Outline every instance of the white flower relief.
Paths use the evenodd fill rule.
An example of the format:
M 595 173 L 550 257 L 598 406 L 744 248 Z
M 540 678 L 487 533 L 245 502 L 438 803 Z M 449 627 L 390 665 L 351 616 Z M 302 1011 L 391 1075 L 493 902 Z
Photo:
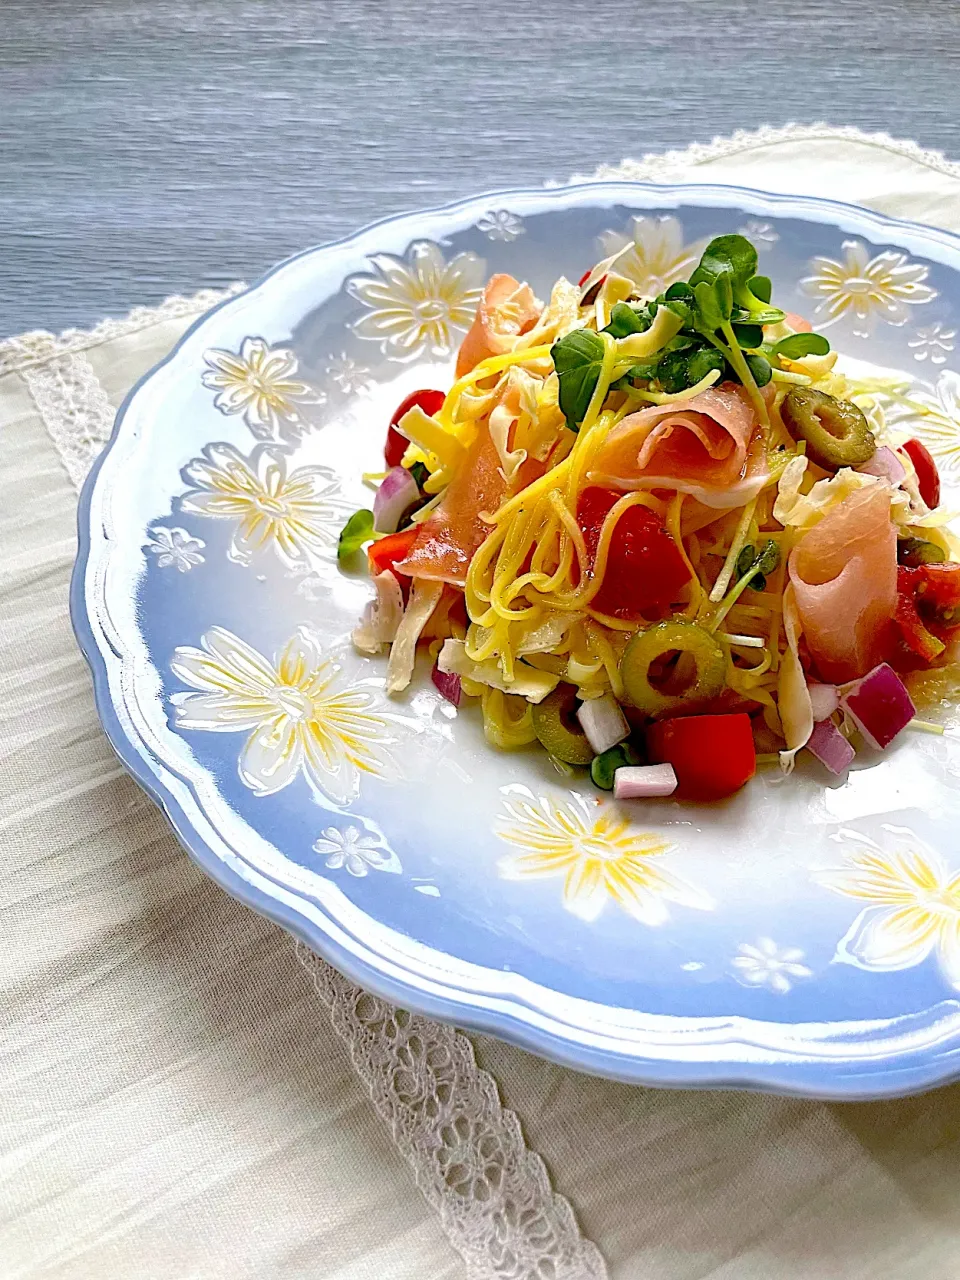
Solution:
M 345 679 L 338 663 L 323 655 L 316 637 L 305 627 L 300 627 L 272 661 L 224 627 L 213 627 L 201 638 L 200 647 L 177 647 L 170 666 L 176 676 L 196 691 L 172 695 L 177 729 L 194 731 L 245 732 L 249 735 L 237 761 L 242 782 L 259 795 L 269 795 L 287 786 L 302 773 L 309 784 L 336 804 L 346 804 L 358 794 L 360 775 L 393 776 L 396 768 L 388 749 L 393 741 L 386 718 L 378 713 L 378 697 L 361 683 Z
M 346 288 L 369 311 L 352 325 L 357 337 L 378 342 L 384 353 L 396 359 L 410 360 L 425 350 L 441 356 L 450 353 L 452 331 L 465 331 L 472 322 L 484 280 L 484 262 L 473 253 L 462 251 L 447 264 L 439 247 L 428 240 L 411 244 L 405 259 L 386 254 L 373 255 L 369 260 L 376 274 L 354 276 Z
M 600 242 L 606 257 L 631 246 L 617 261 L 614 270 L 633 281 L 644 296 L 654 296 L 681 279 L 686 279 L 698 262 L 708 241 L 702 240 L 685 245 L 682 224 L 673 216 L 650 217 L 633 216 L 625 232 L 609 230 L 600 234 Z
M 396 873 L 402 872 L 401 863 L 394 853 L 380 844 L 375 837 L 361 833 L 357 827 L 350 825 L 343 832 L 333 827 L 326 828 L 315 842 L 312 848 L 318 853 L 325 856 L 325 866 L 333 871 L 343 868 L 353 877 L 365 877 L 370 869 Z
M 949 371 L 940 372 L 934 391 L 918 390 L 911 395 L 910 402 L 917 411 L 918 417 L 910 423 L 911 429 L 929 448 L 946 470 L 954 472 L 960 470 L 960 375 Z
M 816 872 L 813 879 L 832 890 L 866 904 L 837 948 L 836 959 L 877 971 L 901 970 L 915 966 L 935 954 L 944 978 L 954 988 L 960 990 L 960 872 L 951 874 L 937 855 L 910 850 L 889 854 L 874 845 L 846 855 L 844 867 Z
M 735 977 L 744 985 L 755 987 L 765 987 L 778 994 L 785 994 L 790 991 L 793 980 L 812 977 L 812 970 L 803 963 L 804 953 L 796 948 L 779 949 L 770 938 L 762 937 L 754 944 L 741 944 L 736 955 L 731 962 L 736 972 Z
M 500 859 L 497 870 L 505 880 L 563 877 L 563 907 L 587 922 L 596 920 L 609 900 L 642 924 L 657 926 L 669 919 L 668 902 L 709 910 L 713 904 L 709 897 L 663 866 L 662 857 L 673 847 L 654 833 L 639 831 L 612 805 L 598 812 L 577 792 L 568 799 L 514 797 L 505 801 L 505 813 L 499 817 L 493 829 L 500 839 L 521 851 Z
M 505 209 L 491 209 L 479 219 L 476 225 L 491 241 L 512 242 L 524 233 L 525 229 L 522 218 Z
M 180 511 L 236 522 L 229 557 L 246 564 L 260 551 L 274 551 L 287 566 L 305 562 L 311 555 L 336 545 L 340 529 L 352 506 L 340 496 L 340 484 L 334 472 L 325 466 L 305 466 L 288 472 L 286 459 L 260 446 L 247 459 L 233 445 L 218 443 L 205 447 L 202 458 L 193 459 L 183 470 L 183 477 L 192 487 L 180 498 Z
M 920 362 L 930 359 L 931 364 L 938 365 L 945 363 L 948 354 L 954 350 L 956 335 L 956 330 L 944 328 L 940 321 L 931 325 L 917 330 L 914 338 L 908 340 L 908 346 L 914 353 L 914 359 Z
M 876 320 L 896 326 L 903 325 L 910 317 L 909 307 L 929 303 L 937 296 L 936 291 L 925 283 L 930 270 L 925 265 L 910 262 L 905 253 L 887 250 L 871 258 L 865 245 L 856 239 L 842 242 L 843 260 L 839 261 L 823 256 L 814 257 L 810 264 L 811 274 L 800 281 L 800 289 L 818 300 L 813 309 L 819 328 L 824 328 L 844 318 L 853 319 L 852 334 L 861 337 L 870 337 Z
M 763 252 L 779 241 L 779 235 L 768 221 L 750 220 L 740 228 L 738 233 L 751 241 L 759 252 Z
M 186 529 L 157 526 L 150 531 L 150 540 L 144 545 L 157 559 L 159 568 L 174 567 L 182 573 L 186 573 L 195 565 L 203 563 L 205 558 L 201 553 L 205 545 L 202 540 L 190 536 Z
M 367 390 L 369 385 L 371 370 L 345 353 L 331 358 L 326 367 L 326 375 L 335 386 L 345 395 L 355 394 Z
M 261 337 L 248 337 L 243 340 L 239 353 L 213 348 L 206 350 L 203 357 L 209 369 L 202 375 L 203 386 L 217 392 L 213 405 L 226 415 L 242 414 L 244 421 L 257 439 L 277 441 L 298 436 L 307 427 L 302 412 L 304 406 L 322 403 L 322 396 L 296 377 L 298 362 L 293 352 L 286 348 L 272 348 Z

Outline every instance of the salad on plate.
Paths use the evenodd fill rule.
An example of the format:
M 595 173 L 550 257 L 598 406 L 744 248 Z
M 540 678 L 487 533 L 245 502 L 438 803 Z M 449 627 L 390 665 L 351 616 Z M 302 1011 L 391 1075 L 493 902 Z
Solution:
M 364 548 L 376 593 L 353 634 L 363 654 L 388 653 L 387 691 L 401 693 L 413 679 L 418 646 L 430 649 L 435 687 L 453 703 L 477 699 L 487 742 L 505 751 L 539 743 L 562 771 L 588 770 L 596 786 L 622 799 L 667 796 L 710 802 L 735 793 L 765 764 L 790 772 L 801 749 L 841 776 L 861 751 L 886 749 L 905 729 L 937 730 L 915 717 L 910 675 L 952 662 L 960 633 L 960 550 L 949 531 L 936 465 L 922 442 L 878 425 L 826 339 L 799 316 L 778 309 L 751 243 L 739 234 L 714 238 L 689 278 L 647 298 L 617 269 L 618 253 L 596 264 L 576 285 L 561 276 L 544 304 L 527 284 L 501 273 L 490 278 L 458 354 L 452 387 L 415 391 L 398 407 L 389 426 L 373 507 L 353 513 L 340 536 L 342 564 Z

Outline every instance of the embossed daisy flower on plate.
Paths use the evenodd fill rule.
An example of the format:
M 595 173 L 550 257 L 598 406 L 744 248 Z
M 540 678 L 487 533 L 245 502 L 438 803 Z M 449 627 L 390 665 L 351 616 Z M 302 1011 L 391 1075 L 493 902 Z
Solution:
M 470 251 L 460 252 L 447 264 L 439 247 L 431 241 L 416 241 L 410 247 L 404 259 L 388 254 L 373 255 L 369 260 L 375 274 L 354 276 L 347 284 L 348 292 L 369 310 L 352 325 L 357 337 L 378 342 L 384 354 L 395 359 L 409 360 L 426 351 L 438 355 L 449 354 L 454 331 L 465 331 L 472 321 L 484 281 L 485 266 L 483 260 Z
M 675 216 L 633 216 L 625 231 L 606 230 L 599 237 L 604 254 L 608 256 L 625 249 L 612 268 L 618 273 L 634 281 L 643 296 L 655 296 L 673 283 L 686 279 L 697 264 L 706 245 L 706 239 L 685 244 L 682 224 Z
M 362 833 L 358 827 L 352 825 L 341 831 L 333 827 L 327 827 L 313 845 L 313 850 L 324 856 L 326 868 L 333 870 L 345 869 L 350 875 L 358 878 L 366 876 L 370 870 L 380 870 L 395 873 L 402 872 L 401 863 L 394 853 L 380 844 L 375 837 Z
M 504 879 L 563 877 L 563 907 L 588 922 L 596 919 L 611 899 L 636 920 L 648 925 L 662 925 L 669 917 L 667 902 L 708 910 L 713 905 L 709 897 L 657 863 L 673 846 L 653 833 L 636 830 L 616 808 L 608 806 L 599 815 L 583 796 L 573 792 L 567 800 L 544 797 L 526 799 L 516 795 L 505 800 L 504 810 L 493 828 L 500 839 L 521 851 L 500 859 L 497 870 Z
M 780 948 L 769 937 L 760 937 L 755 944 L 742 943 L 731 962 L 738 981 L 745 986 L 764 987 L 778 994 L 785 994 L 791 990 L 794 980 L 812 977 L 812 970 L 803 963 L 804 952 L 796 947 Z
M 869 969 L 888 971 L 914 967 L 935 953 L 945 980 L 960 991 L 960 872 L 950 873 L 940 858 L 913 849 L 889 854 L 876 846 L 847 855 L 845 867 L 817 871 L 813 879 L 834 891 L 866 904 L 838 946 L 836 957 Z
M 262 337 L 246 337 L 238 353 L 216 348 L 208 349 L 203 356 L 208 368 L 202 375 L 203 386 L 217 392 L 213 405 L 226 415 L 240 414 L 256 439 L 278 441 L 299 436 L 306 426 L 302 411 L 305 406 L 322 403 L 323 396 L 297 377 L 298 360 L 289 348 L 271 348 Z
M 377 697 L 360 682 L 347 679 L 336 662 L 323 655 L 318 641 L 306 627 L 300 627 L 272 661 L 227 629 L 215 625 L 201 637 L 200 647 L 178 646 L 170 665 L 174 675 L 197 692 L 176 693 L 171 697 L 177 728 L 196 731 L 245 732 L 249 735 L 238 759 L 241 781 L 259 795 L 275 794 L 302 774 L 311 786 L 336 804 L 346 804 L 358 795 L 360 775 L 394 776 L 395 766 L 388 750 L 393 741 L 387 720 L 377 712 Z
M 340 497 L 340 483 L 334 471 L 326 466 L 305 466 L 288 472 L 286 458 L 261 447 L 245 458 L 233 445 L 218 443 L 205 447 L 202 458 L 193 459 L 182 471 L 184 479 L 192 486 L 180 499 L 181 511 L 235 522 L 236 526 L 229 554 L 231 559 L 247 564 L 258 552 L 273 551 L 288 566 L 294 566 L 335 545 L 351 505 Z
M 876 320 L 899 327 L 909 320 L 911 307 L 931 302 L 938 294 L 926 282 L 929 272 L 928 266 L 911 262 L 905 253 L 888 250 L 871 257 L 864 242 L 849 239 L 842 243 L 843 259 L 838 261 L 825 256 L 814 257 L 809 264 L 811 274 L 800 281 L 799 286 L 806 294 L 818 300 L 812 311 L 818 326 L 824 328 L 845 318 L 851 318 L 853 335 L 865 338 L 871 336 Z
M 915 337 L 908 339 L 908 348 L 913 351 L 915 360 L 919 362 L 930 360 L 933 365 L 944 364 L 948 356 L 954 350 L 957 330 L 945 328 L 939 321 L 929 326 L 917 329 Z
M 160 568 L 175 567 L 180 573 L 186 573 L 196 565 L 203 563 L 205 558 L 202 553 L 205 544 L 202 540 L 193 537 L 183 528 L 169 528 L 162 526 L 155 526 L 151 531 L 151 537 L 145 547 L 154 555 Z
M 952 472 L 960 471 L 960 375 L 947 371 L 942 371 L 932 392 L 918 390 L 910 398 L 916 407 L 918 416 L 910 422 L 911 431 L 924 441 L 945 469 Z
M 512 242 L 525 232 L 525 228 L 522 219 L 515 214 L 505 209 L 491 209 L 478 220 L 477 227 L 482 232 L 492 241 Z

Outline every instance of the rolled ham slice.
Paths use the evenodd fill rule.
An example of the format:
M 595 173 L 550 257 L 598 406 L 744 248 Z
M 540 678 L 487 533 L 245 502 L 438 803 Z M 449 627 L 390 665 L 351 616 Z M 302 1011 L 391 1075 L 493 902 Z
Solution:
M 470 561 L 492 527 L 482 519 L 482 513 L 494 513 L 502 502 L 507 488 L 496 447 L 491 437 L 488 423 L 484 421 L 436 510 L 422 524 L 408 556 L 395 566 L 398 571 L 413 577 L 445 582 L 462 587 Z
M 896 530 L 890 515 L 892 488 L 880 483 L 852 492 L 801 538 L 789 558 L 789 575 L 805 640 L 820 676 L 827 682 L 840 683 L 860 677 L 880 663 L 897 599 Z
M 726 509 L 745 504 L 761 490 L 768 473 L 755 411 L 742 387 L 726 382 L 719 387 L 709 389 L 687 401 L 645 409 L 625 417 L 609 435 L 596 456 L 589 478 L 593 484 L 627 490 L 665 488 L 690 494 L 703 504 L 714 509 Z
M 522 284 L 509 274 L 494 274 L 486 285 L 473 322 L 462 343 L 456 363 L 456 377 L 461 378 L 484 359 L 511 351 L 518 338 L 535 324 L 541 313 L 542 307 L 528 284 Z

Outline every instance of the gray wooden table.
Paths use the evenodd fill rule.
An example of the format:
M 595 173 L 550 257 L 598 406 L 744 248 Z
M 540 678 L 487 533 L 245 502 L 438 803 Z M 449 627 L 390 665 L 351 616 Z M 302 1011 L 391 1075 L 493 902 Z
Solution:
M 544 182 L 609 161 L 770 123 L 826 120 L 907 136 L 960 157 L 960 6 L 953 0 L 808 0 L 803 4 L 751 3 L 747 0 L 461 0 L 65 0 L 0 0 L 0 333 L 79 325 L 181 292 L 255 277 L 282 256 L 394 211 L 439 203 L 476 190 Z

